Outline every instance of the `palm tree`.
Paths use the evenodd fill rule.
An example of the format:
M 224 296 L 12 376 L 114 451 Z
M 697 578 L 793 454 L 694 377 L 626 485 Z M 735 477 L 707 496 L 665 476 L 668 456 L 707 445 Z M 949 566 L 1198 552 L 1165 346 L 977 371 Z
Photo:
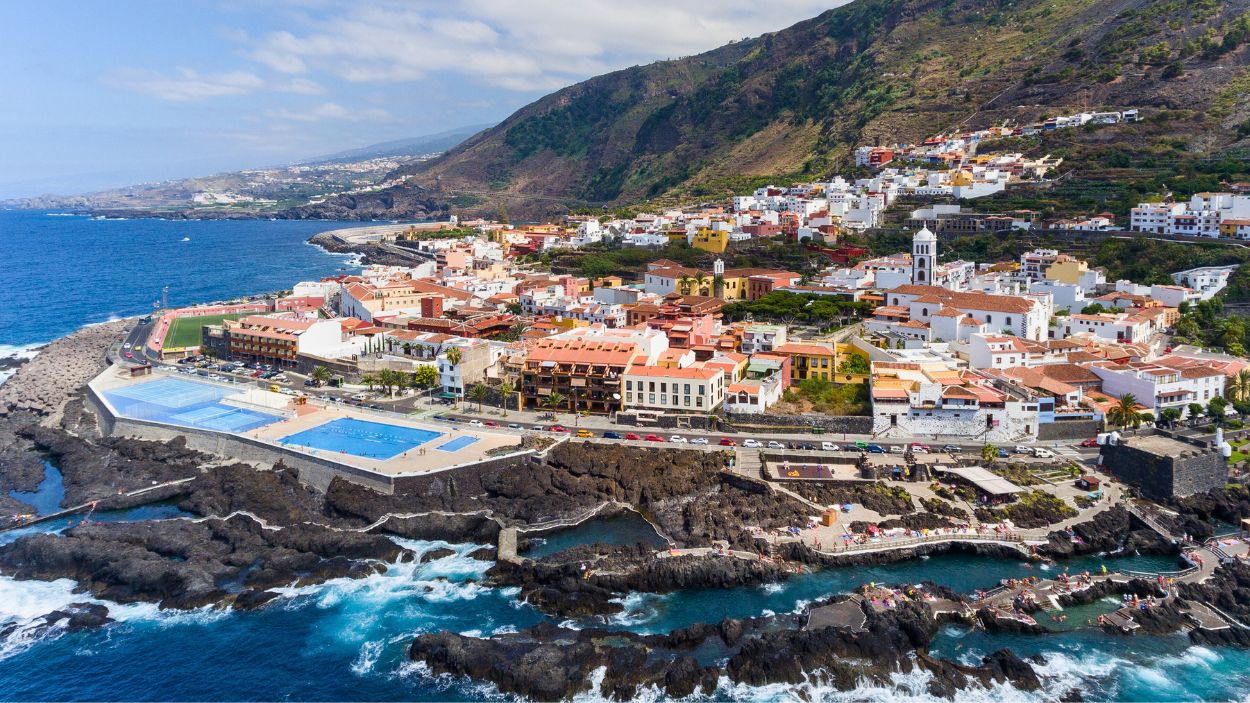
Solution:
M 361 377 L 361 381 L 366 384 L 370 391 L 373 391 L 375 386 L 379 384 L 379 380 L 376 374 L 370 373 L 366 373 Z
M 485 384 L 479 382 L 473 385 L 469 391 L 469 397 L 479 403 L 479 413 L 483 412 L 483 403 L 489 392 Z
M 683 295 L 690 295 L 690 288 L 694 280 L 689 274 L 684 274 L 678 279 L 679 287 L 679 292 Z
M 1233 379 L 1230 389 L 1232 398 L 1238 400 L 1245 401 L 1250 400 L 1250 369 L 1242 369 Z
M 554 392 L 544 398 L 543 405 L 545 406 L 554 413 L 565 405 L 567 399 L 564 395 L 557 392 Z
M 699 288 L 699 295 L 703 296 L 707 296 L 709 292 L 708 287 L 710 280 L 706 273 L 700 272 L 696 279 L 695 279 Z
M 713 279 L 713 294 L 715 297 L 722 298 L 724 294 L 724 275 L 715 275 Z
M 987 463 L 993 463 L 998 457 L 998 450 L 997 446 L 991 443 L 987 443 L 982 447 L 981 454 L 981 458 Z
M 502 415 L 506 418 L 508 406 L 515 389 L 511 381 L 505 380 L 500 383 L 499 389 L 501 400 Z
M 332 376 L 331 370 L 324 366 L 316 366 L 313 370 L 311 374 L 312 379 L 319 385 L 324 385 L 328 383 Z
M 1122 396 L 1114 406 L 1107 412 L 1107 421 L 1115 427 L 1123 429 L 1131 428 L 1136 430 L 1145 420 L 1153 418 L 1153 414 L 1137 411 L 1138 404 L 1134 395 L 1130 393 Z

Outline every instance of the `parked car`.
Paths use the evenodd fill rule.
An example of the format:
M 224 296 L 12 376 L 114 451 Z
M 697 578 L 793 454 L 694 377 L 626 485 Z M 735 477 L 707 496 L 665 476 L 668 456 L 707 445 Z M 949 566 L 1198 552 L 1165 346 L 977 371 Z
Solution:
M 547 427 L 548 432 L 562 433 L 566 433 L 570 431 L 567 428 L 558 424 Z
M 885 454 L 886 450 L 879 445 L 875 444 L 867 444 L 866 449 L 869 453 L 880 454 Z
M 1014 448 L 1014 452 L 1018 454 L 1029 455 L 1033 455 L 1034 451 L 1032 447 L 1027 446 L 1023 445 L 1016 445 Z
M 582 428 L 584 429 L 580 429 L 575 433 L 576 437 L 583 438 L 591 438 L 595 436 L 592 431 Z
M 672 435 L 669 440 L 670 442 L 677 443 L 686 443 L 689 441 L 684 436 L 678 435 Z
M 129 359 L 133 359 L 133 353 L 127 350 L 124 354 L 125 358 Z
M 929 445 L 921 443 L 911 443 L 911 449 L 913 453 L 929 453 L 930 449 Z
M 957 453 L 963 450 L 959 445 L 949 444 L 945 444 L 942 449 L 945 452 L 950 452 Z
M 500 424 L 493 420 L 488 420 L 483 423 L 486 427 L 496 428 L 500 426 Z
M 627 433 L 624 437 L 625 440 L 631 440 L 636 441 L 641 439 L 640 435 L 633 433 Z
M 521 429 L 520 425 L 516 423 L 509 423 L 507 427 L 510 429 Z
M 699 437 L 690 440 L 690 444 L 697 445 L 705 445 L 709 444 L 708 439 L 703 437 Z
M 840 449 L 838 445 L 834 443 L 825 441 L 827 442 L 821 442 L 821 451 L 839 451 Z
M 721 446 L 733 447 L 737 445 L 734 439 L 728 438 L 721 438 L 719 442 L 720 447 Z
M 1093 448 L 1099 446 L 1096 438 L 1090 438 L 1081 442 L 1080 445 L 1082 447 L 1089 448 Z
M 771 449 L 783 449 L 786 447 L 780 442 L 775 440 L 767 442 L 767 447 Z
M 1034 456 L 1038 458 L 1054 458 L 1055 454 L 1051 451 L 1045 448 L 1039 447 L 1034 449 Z
M 867 450 L 869 444 L 863 441 L 856 441 L 854 444 L 855 448 L 861 450 Z
M 482 421 L 475 419 L 470 420 L 468 424 L 472 426 L 479 427 L 483 426 L 484 424 Z
M 603 433 L 602 437 L 605 439 L 610 439 L 617 440 L 622 439 L 622 435 L 616 432 L 610 431 Z
M 661 437 L 655 434 L 649 434 L 643 439 L 650 442 L 664 442 L 665 440 Z
M 906 453 L 906 448 L 902 445 L 892 445 L 888 448 L 890 453 L 898 454 L 902 454 Z
M 998 458 L 1009 458 L 1010 454 L 1006 449 L 999 448 L 997 454 Z
M 757 440 L 753 439 L 747 439 L 743 442 L 743 446 L 747 448 L 763 448 L 763 444 Z

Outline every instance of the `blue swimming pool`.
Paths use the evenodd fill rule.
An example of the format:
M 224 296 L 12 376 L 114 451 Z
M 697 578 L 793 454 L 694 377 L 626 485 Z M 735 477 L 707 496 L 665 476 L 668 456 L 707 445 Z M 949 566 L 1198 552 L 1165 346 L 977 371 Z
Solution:
M 350 418 L 340 418 L 279 439 L 280 444 L 341 453 L 367 458 L 383 460 L 390 459 L 444 435 L 439 432 Z
M 461 436 L 452 439 L 436 447 L 439 451 L 452 452 L 458 451 L 477 442 L 477 438 L 469 436 Z
M 194 428 L 237 433 L 242 433 L 285 419 L 279 415 L 231 405 L 221 401 L 240 390 L 179 378 L 160 378 L 104 392 L 104 396 L 120 416 Z

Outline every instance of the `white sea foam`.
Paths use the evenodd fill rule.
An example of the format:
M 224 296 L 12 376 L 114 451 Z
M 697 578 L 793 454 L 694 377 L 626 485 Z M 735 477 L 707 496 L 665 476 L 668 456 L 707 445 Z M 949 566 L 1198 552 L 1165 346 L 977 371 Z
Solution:
M 764 592 L 768 594 L 773 594 L 780 593 L 784 588 L 784 584 L 780 582 L 770 582 L 765 584 L 761 587 Z
M 385 641 L 366 641 L 361 647 L 359 654 L 350 666 L 351 671 L 358 675 L 363 675 L 372 671 L 385 647 Z

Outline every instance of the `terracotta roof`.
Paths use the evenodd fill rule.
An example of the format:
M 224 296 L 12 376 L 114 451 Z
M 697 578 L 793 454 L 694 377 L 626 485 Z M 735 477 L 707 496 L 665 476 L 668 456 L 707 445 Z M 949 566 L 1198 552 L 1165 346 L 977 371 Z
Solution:
M 722 368 L 710 368 L 693 366 L 685 368 L 669 368 L 654 366 L 634 365 L 625 370 L 625 375 L 658 378 L 672 378 L 687 379 L 710 380 L 723 373 Z
M 998 312 L 1026 313 L 1033 309 L 1035 302 L 1029 299 L 1012 296 L 995 295 L 976 292 L 956 292 L 941 287 L 906 284 L 889 290 L 889 294 L 916 296 L 962 310 L 972 310 Z

